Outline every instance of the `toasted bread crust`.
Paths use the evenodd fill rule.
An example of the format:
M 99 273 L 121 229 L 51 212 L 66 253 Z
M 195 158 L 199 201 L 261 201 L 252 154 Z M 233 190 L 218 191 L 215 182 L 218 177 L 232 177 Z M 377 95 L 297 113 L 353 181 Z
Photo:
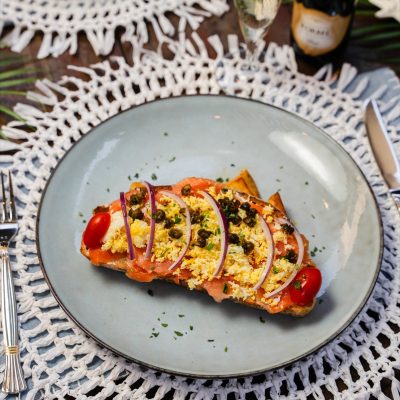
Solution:
M 240 172 L 240 174 L 231 180 L 226 184 L 226 187 L 242 192 L 249 194 L 255 197 L 261 197 L 257 186 L 254 180 L 247 169 L 245 169 Z

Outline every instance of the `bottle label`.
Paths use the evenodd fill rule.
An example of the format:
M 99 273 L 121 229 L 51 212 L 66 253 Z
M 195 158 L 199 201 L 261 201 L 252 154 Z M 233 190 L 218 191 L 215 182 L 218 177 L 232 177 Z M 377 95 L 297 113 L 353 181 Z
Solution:
M 345 36 L 351 20 L 351 15 L 347 16 L 343 16 L 339 15 L 331 16 L 317 10 L 304 7 L 303 4 L 294 1 L 293 6 L 292 24 L 291 26 L 293 37 L 298 45 L 306 55 L 313 56 L 319 56 L 330 52 L 339 46 Z

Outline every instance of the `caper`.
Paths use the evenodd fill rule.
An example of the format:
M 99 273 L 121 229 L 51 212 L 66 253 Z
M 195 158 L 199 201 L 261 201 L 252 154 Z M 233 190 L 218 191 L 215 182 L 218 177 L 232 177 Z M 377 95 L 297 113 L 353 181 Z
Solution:
M 174 224 L 174 222 L 170 219 L 166 218 L 164 222 L 164 227 L 167 229 L 171 228 Z
M 154 216 L 155 221 L 159 223 L 160 222 L 164 221 L 166 217 L 166 215 L 164 211 L 162 210 L 157 210 Z
M 139 219 L 137 220 L 142 220 L 144 216 L 143 212 L 139 209 L 133 209 L 131 208 L 128 213 L 129 216 L 134 220 Z
M 204 215 L 201 214 L 199 210 L 195 210 L 197 211 L 191 212 L 191 221 L 193 224 L 197 224 L 202 222 L 204 219 Z
M 246 213 L 247 217 L 254 218 L 256 216 L 257 212 L 255 209 L 251 208 L 250 207 L 247 211 L 246 209 Z
M 142 188 L 137 188 L 136 193 L 132 195 L 131 196 L 129 200 L 131 205 L 135 205 L 143 203 L 145 197 L 147 192 L 146 189 Z
M 230 200 L 228 199 L 230 198 L 224 197 L 220 199 L 219 198 L 218 203 L 219 203 L 221 207 L 226 208 L 228 207 Z
M 181 190 L 181 194 L 185 196 L 188 196 L 191 192 L 191 185 L 189 184 L 187 184 L 183 186 Z
M 245 254 L 247 254 L 251 253 L 254 249 L 254 244 L 252 242 L 248 241 L 243 241 L 242 244 L 243 249 Z
M 175 228 L 171 228 L 168 233 L 171 238 L 177 239 L 181 237 L 183 233 L 182 232 L 181 230 Z
M 237 214 L 230 214 L 228 218 L 229 221 L 234 225 L 239 225 L 241 221 L 241 219 L 239 215 Z
M 243 220 L 247 226 L 248 225 L 250 227 L 254 227 L 256 223 L 256 220 L 253 218 L 246 216 Z
M 212 232 L 204 229 L 200 229 L 198 232 L 198 236 L 205 239 L 209 238 L 212 234 Z
M 295 251 L 293 250 L 289 250 L 283 258 L 287 259 L 288 261 L 292 263 L 296 263 L 297 259 L 297 255 Z
M 207 242 L 208 241 L 204 238 L 200 237 L 198 237 L 196 242 L 195 243 L 198 247 L 202 247 L 202 248 L 206 246 Z
M 247 203 L 243 203 L 240 207 L 242 209 L 246 211 L 247 211 L 251 208 L 250 204 L 246 202 Z
M 282 231 L 287 234 L 292 234 L 294 231 L 294 227 L 288 224 L 283 224 L 282 227 Z
M 238 235 L 234 233 L 229 233 L 228 238 L 229 243 L 238 245 L 240 243 L 240 239 Z

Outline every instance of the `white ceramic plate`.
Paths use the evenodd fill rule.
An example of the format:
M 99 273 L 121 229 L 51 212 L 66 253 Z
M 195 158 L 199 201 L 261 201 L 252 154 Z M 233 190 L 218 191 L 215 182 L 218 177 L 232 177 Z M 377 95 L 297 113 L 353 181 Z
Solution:
M 37 241 L 43 271 L 54 295 L 71 318 L 95 340 L 119 354 L 145 365 L 172 373 L 201 377 L 227 377 L 248 375 L 282 366 L 299 359 L 321 347 L 341 332 L 356 317 L 372 290 L 379 270 L 382 247 L 382 233 L 379 213 L 372 193 L 363 175 L 348 154 L 333 140 L 313 125 L 285 111 L 253 101 L 221 96 L 190 96 L 157 101 L 128 110 L 99 125 L 73 146 L 53 173 L 42 198 L 37 227 Z M 118 198 L 118 192 L 127 190 L 135 174 L 156 184 L 170 184 L 189 176 L 213 178 L 233 176 L 245 167 L 253 174 L 264 199 L 279 189 L 291 217 L 310 240 L 311 251 L 316 247 L 314 259 L 323 273 L 323 285 L 319 294 L 320 302 L 312 313 L 303 318 L 273 315 L 229 302 L 218 304 L 206 295 L 161 282 L 147 284 L 134 282 L 117 272 L 91 266 L 79 251 L 82 230 L 94 207 Z

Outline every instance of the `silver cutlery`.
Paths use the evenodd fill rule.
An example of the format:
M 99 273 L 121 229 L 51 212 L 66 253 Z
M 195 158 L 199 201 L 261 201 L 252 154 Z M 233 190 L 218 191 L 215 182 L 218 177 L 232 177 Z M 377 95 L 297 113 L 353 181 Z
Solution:
M 8 393 L 19 393 L 27 388 L 26 386 L 19 356 L 17 310 L 16 301 L 11 269 L 8 249 L 10 243 L 14 238 L 18 231 L 18 224 L 15 201 L 12 183 L 11 173 L 9 171 L 9 195 L 7 200 L 3 171 L 1 173 L 1 182 L 2 198 L 0 212 L 0 255 L 2 263 L 1 283 L 2 299 L 2 316 L 3 334 L 5 350 L 5 369 L 2 387 L 2 391 Z
M 400 212 L 400 165 L 395 153 L 392 143 L 388 135 L 384 121 L 375 100 L 370 100 L 367 104 L 365 114 L 365 122 L 369 141 L 377 163 L 380 169 L 381 173 L 389 188 L 389 191 L 393 198 Z

